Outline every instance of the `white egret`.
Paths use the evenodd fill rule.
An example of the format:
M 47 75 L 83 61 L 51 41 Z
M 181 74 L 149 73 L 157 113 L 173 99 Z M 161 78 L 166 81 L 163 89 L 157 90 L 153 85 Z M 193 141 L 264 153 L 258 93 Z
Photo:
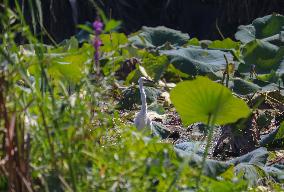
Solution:
M 138 81 L 140 93 L 141 101 L 141 109 L 139 113 L 136 116 L 134 120 L 135 125 L 139 131 L 145 128 L 151 128 L 152 126 L 152 122 L 148 116 L 147 112 L 147 108 L 146 95 L 145 90 L 143 86 L 143 81 L 147 81 L 149 80 L 144 77 L 140 77 Z
M 134 123 L 137 128 L 139 131 L 145 129 L 145 128 L 149 128 L 153 134 L 155 136 L 159 136 L 163 139 L 167 138 L 170 134 L 170 131 L 157 122 L 151 121 L 148 114 L 147 107 L 146 95 L 145 90 L 143 84 L 145 82 L 153 82 L 144 77 L 140 77 L 138 81 L 141 99 L 141 109 L 134 119 Z

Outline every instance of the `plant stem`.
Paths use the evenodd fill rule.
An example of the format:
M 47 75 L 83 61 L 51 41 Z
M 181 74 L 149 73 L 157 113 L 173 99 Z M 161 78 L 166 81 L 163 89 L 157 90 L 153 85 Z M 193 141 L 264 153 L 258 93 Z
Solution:
M 213 120 L 211 113 L 208 117 L 208 119 L 207 126 L 209 131 L 206 145 L 202 160 L 201 165 L 201 166 L 197 180 L 196 185 L 197 189 L 199 188 L 201 176 L 203 171 L 207 156 L 208 156 L 209 148 L 210 148 L 213 135 L 213 131 L 214 125 L 213 127 L 212 118 Z

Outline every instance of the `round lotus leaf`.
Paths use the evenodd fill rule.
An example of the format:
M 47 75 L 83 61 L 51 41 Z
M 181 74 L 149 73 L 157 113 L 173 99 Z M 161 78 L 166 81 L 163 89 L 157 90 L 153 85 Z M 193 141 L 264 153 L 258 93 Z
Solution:
M 198 77 L 194 80 L 190 81 L 185 81 L 180 83 L 170 92 L 171 100 L 185 125 L 189 125 L 193 123 L 200 122 L 207 124 L 210 116 L 215 124 L 222 125 L 234 122 L 241 118 L 246 118 L 250 114 L 250 110 L 246 103 L 242 100 L 233 96 L 230 90 L 222 85 L 214 82 L 205 77 Z

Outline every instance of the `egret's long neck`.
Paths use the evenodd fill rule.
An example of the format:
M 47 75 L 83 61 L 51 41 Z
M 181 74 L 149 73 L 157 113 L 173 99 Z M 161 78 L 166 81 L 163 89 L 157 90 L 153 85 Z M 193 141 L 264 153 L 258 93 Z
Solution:
M 139 86 L 141 99 L 142 107 L 141 105 L 141 110 L 143 113 L 147 113 L 147 107 L 146 96 L 145 91 L 143 86 L 143 82 L 141 81 L 139 81 Z

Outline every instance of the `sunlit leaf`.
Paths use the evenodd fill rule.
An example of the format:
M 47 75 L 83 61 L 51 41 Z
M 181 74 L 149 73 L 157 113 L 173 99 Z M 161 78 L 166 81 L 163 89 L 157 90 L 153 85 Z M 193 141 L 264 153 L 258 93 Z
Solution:
M 216 40 L 214 41 L 210 44 L 209 44 L 208 48 L 217 49 L 236 49 L 236 50 L 240 48 L 240 42 L 236 42 L 229 38 L 227 38 L 221 41 L 222 40 Z
M 151 76 L 154 81 L 158 81 L 162 76 L 164 72 L 168 66 L 169 63 L 167 58 L 165 55 L 159 56 L 155 56 L 151 54 L 144 54 L 144 56 L 142 60 L 143 65 L 145 68 L 148 74 Z
M 119 46 L 126 44 L 128 41 L 128 40 L 125 34 L 121 33 L 112 33 L 110 34 L 104 34 L 100 35 L 100 37 L 102 41 L 103 45 L 100 49 L 103 52 L 109 52 L 114 51 L 119 48 Z
M 171 92 L 171 100 L 185 125 L 189 125 L 193 123 L 200 122 L 207 123 L 210 116 L 214 119 L 216 124 L 222 125 L 228 123 L 232 123 L 238 120 L 238 119 L 247 117 L 250 113 L 250 109 L 243 100 L 234 97 L 229 89 L 204 77 L 198 77 L 192 81 L 185 81 L 178 84 Z
M 119 21 L 117 21 L 113 19 L 109 20 L 105 25 L 104 32 L 109 32 L 117 29 L 121 24 L 121 22 Z

